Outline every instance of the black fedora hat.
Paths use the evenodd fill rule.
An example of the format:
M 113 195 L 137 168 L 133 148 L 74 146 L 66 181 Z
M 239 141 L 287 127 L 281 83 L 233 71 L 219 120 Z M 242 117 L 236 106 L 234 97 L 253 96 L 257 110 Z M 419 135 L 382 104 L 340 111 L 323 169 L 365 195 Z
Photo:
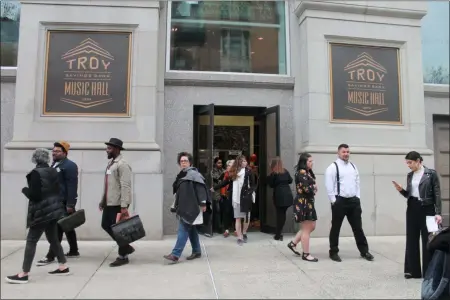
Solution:
M 117 138 L 110 138 L 109 142 L 105 142 L 106 145 L 112 146 L 120 149 L 121 150 L 126 150 L 122 147 L 123 145 L 123 141 Z

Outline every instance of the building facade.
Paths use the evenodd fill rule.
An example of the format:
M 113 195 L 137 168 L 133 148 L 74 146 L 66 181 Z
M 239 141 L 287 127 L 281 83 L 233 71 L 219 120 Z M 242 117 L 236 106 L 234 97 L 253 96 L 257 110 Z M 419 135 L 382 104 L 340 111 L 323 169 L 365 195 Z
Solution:
M 133 211 L 141 216 L 149 239 L 157 239 L 176 231 L 176 220 L 168 209 L 173 202 L 172 183 L 178 171 L 176 156 L 179 151 L 191 151 L 200 170 L 208 175 L 214 157 L 231 158 L 238 153 L 255 154 L 260 174 L 257 215 L 263 231 L 270 232 L 275 222 L 270 190 L 264 184 L 270 158 L 280 156 L 291 173 L 300 153 L 306 151 L 313 155 L 319 187 L 316 203 L 319 218 L 315 236 L 327 236 L 331 218 L 330 206 L 326 195 L 323 176 L 325 169 L 336 158 L 337 144 L 346 143 L 351 146 L 352 158 L 361 173 L 363 225 L 367 235 L 404 235 L 406 202 L 392 187 L 392 180 L 404 183 L 408 170 L 404 162 L 405 153 L 415 150 L 422 154 L 426 165 L 436 169 L 441 176 L 444 218 L 448 224 L 449 206 L 449 161 L 448 2 L 386 1 L 117 1 L 83 1 L 23 0 L 19 2 L 2 2 L 2 29 L 1 110 L 2 114 L 1 239 L 24 239 L 27 201 L 19 192 L 25 183 L 25 175 L 31 169 L 30 154 L 35 147 L 51 147 L 54 141 L 63 139 L 72 143 L 69 157 L 79 165 L 79 194 L 78 207 L 86 210 L 87 222 L 77 230 L 80 239 L 102 239 L 107 237 L 100 226 L 101 214 L 98 210 L 106 162 L 105 143 L 110 137 L 122 138 L 126 150 L 124 155 L 133 168 Z M 352 235 L 349 226 L 344 225 L 342 235 Z M 288 221 L 285 231 L 294 231 L 293 221 Z

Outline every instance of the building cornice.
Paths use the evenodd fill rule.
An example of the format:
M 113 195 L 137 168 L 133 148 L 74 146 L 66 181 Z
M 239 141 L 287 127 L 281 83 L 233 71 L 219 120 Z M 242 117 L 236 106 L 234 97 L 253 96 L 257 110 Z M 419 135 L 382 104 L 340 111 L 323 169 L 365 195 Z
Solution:
M 315 0 L 313 1 L 296 1 L 295 15 L 299 18 L 301 18 L 304 12 L 308 10 L 315 10 L 339 13 L 345 13 L 367 15 L 387 17 L 410 19 L 421 20 L 427 13 L 427 11 L 422 9 L 418 10 L 410 9 L 402 9 L 386 7 L 372 6 L 371 7 L 370 2 L 363 1 L 369 4 L 362 5 L 360 0 L 354 3 L 347 1 L 343 3 L 319 0 Z

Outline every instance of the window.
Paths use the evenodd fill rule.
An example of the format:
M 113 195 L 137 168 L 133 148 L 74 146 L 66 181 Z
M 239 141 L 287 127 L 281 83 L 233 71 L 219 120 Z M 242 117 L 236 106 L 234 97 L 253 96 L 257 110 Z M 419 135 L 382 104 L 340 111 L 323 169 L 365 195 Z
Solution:
M 422 41 L 424 83 L 443 84 L 449 84 L 449 4 L 448 0 L 444 2 L 434 1 L 428 1 L 428 13 L 422 20 Z
M 1 67 L 17 67 L 17 57 L 18 43 L 19 33 L 20 11 L 20 3 L 17 1 L 1 1 L 1 39 L 0 37 L 1 45 Z
M 170 70 L 222 72 L 277 74 L 287 74 L 286 43 L 286 18 L 284 1 L 171 1 L 170 42 Z

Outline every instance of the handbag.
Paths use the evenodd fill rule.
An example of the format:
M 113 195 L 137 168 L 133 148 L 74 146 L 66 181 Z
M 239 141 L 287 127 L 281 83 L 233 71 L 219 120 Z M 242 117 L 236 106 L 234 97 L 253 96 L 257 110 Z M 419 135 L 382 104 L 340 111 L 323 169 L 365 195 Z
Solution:
M 69 232 L 80 226 L 84 224 L 86 220 L 85 213 L 84 209 L 80 209 L 69 215 L 62 218 L 62 219 L 58 220 L 58 224 L 63 231 L 65 232 Z
M 122 220 L 111 226 L 112 231 L 116 241 L 119 246 L 125 246 L 146 236 L 145 230 L 144 229 L 143 224 L 138 214 L 133 216 Z

